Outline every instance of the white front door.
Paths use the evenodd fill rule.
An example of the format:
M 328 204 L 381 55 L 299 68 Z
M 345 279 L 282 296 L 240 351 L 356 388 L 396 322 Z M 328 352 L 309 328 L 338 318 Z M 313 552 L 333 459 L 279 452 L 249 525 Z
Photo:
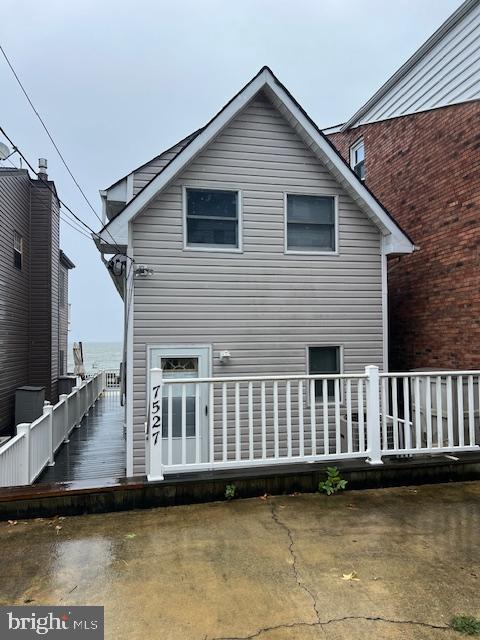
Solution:
M 210 373 L 210 347 L 177 347 L 164 346 L 151 348 L 150 368 L 161 368 L 165 382 L 176 378 L 189 379 L 209 377 Z M 196 445 L 196 438 L 200 438 L 200 450 L 201 462 L 206 462 L 208 458 L 208 394 L 207 385 L 201 383 L 200 390 L 199 424 L 196 424 L 195 411 L 195 384 L 186 384 L 186 463 L 195 463 Z M 171 463 L 169 459 L 169 450 L 167 434 L 168 416 L 168 383 L 164 387 L 162 406 L 162 464 L 166 465 L 170 464 L 177 465 L 182 463 L 182 428 L 181 421 L 182 385 L 171 385 L 172 391 L 172 428 Z

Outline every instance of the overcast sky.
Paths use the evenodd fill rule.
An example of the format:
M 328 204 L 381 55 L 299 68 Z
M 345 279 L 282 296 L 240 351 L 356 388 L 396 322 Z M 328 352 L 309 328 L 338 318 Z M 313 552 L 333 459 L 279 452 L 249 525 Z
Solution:
M 268 64 L 321 128 L 343 121 L 355 112 L 461 3 L 457 0 L 194 0 L 173 1 L 151 0 L 0 0 L 0 41 L 82 187 L 100 215 L 99 191 L 205 123 L 264 65 Z M 62 223 L 61 246 L 77 267 L 70 275 L 70 301 L 72 305 L 72 339 L 90 341 L 122 340 L 122 303 L 92 242 Z M 0 123 L 35 167 L 40 156 L 48 159 L 50 177 L 55 181 L 60 197 L 95 230 L 101 226 L 74 185 L 16 83 L 4 60 L 0 58 Z

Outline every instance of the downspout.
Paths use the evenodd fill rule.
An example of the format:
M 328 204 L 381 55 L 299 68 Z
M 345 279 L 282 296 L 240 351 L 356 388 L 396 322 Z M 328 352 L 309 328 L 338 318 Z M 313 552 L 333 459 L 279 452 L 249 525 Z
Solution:
M 382 300 L 382 326 L 383 348 L 383 371 L 384 373 L 388 372 L 389 368 L 388 358 L 389 350 L 388 314 L 388 281 L 387 258 L 385 247 L 386 242 L 384 235 L 381 235 L 381 240 L 380 244 L 381 252 L 381 278 Z

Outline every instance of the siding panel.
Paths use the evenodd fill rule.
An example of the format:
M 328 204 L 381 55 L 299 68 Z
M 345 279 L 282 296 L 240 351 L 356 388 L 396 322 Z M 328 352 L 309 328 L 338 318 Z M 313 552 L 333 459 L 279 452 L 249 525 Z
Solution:
M 29 288 L 30 266 L 30 224 L 29 220 L 30 200 L 30 182 L 27 171 L 17 171 L 1 170 L 0 175 L 0 348 L 1 371 L 0 376 L 0 433 L 8 432 L 14 421 L 14 392 L 17 387 L 27 384 L 28 380 L 29 334 Z M 13 242 L 14 230 L 23 237 L 23 262 L 21 271 L 14 267 Z
M 288 370 L 293 374 L 306 372 L 305 345 L 323 343 L 344 345 L 344 370 L 360 371 L 366 363 L 382 364 L 381 260 L 379 232 L 340 187 L 278 111 L 260 95 L 185 170 L 147 209 L 133 224 L 134 257 L 137 262 L 151 266 L 155 272 L 151 278 L 135 280 L 134 302 L 134 398 L 134 473 L 143 473 L 145 457 L 144 441 L 146 361 L 146 345 L 165 343 L 195 343 L 213 345 L 213 375 L 274 374 Z M 242 193 L 243 229 L 243 253 L 183 250 L 182 185 L 209 186 L 240 189 Z M 284 254 L 284 191 L 307 193 L 331 193 L 339 196 L 339 228 L 340 256 L 323 256 Z M 231 363 L 226 367 L 218 364 L 219 352 L 226 349 L 232 353 Z
M 446 106 L 480 98 L 480 3 L 477 3 L 446 35 L 397 82 L 355 122 L 355 126 Z

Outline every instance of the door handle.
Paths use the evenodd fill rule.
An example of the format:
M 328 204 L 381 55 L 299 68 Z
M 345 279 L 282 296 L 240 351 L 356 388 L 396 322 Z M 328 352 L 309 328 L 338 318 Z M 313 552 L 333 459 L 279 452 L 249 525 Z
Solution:
M 208 405 L 205 405 L 205 416 L 208 416 Z

